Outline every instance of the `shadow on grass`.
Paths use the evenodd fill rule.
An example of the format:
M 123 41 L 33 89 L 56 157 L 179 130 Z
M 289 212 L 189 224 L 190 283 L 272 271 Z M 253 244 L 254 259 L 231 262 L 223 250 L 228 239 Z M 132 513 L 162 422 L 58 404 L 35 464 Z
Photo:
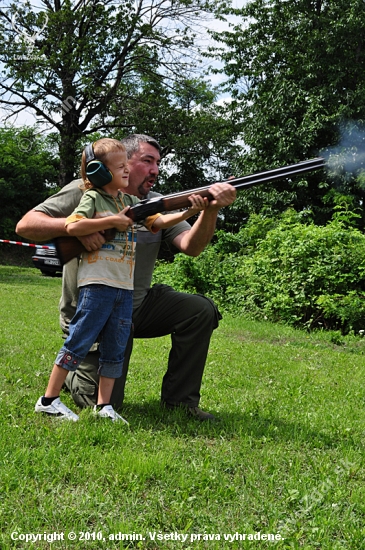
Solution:
M 141 429 L 157 431 L 167 431 L 173 436 L 202 436 L 232 438 L 241 437 L 252 438 L 260 444 L 270 441 L 300 443 L 315 448 L 337 448 L 345 444 L 352 447 L 358 447 L 359 442 L 353 441 L 352 437 L 346 434 L 340 434 L 336 437 L 296 422 L 286 421 L 280 418 L 263 416 L 258 413 L 242 412 L 222 412 L 208 411 L 218 418 L 216 422 L 206 421 L 202 422 L 190 416 L 182 409 L 169 410 L 161 407 L 159 402 L 155 401 L 142 404 L 131 403 L 125 404 L 122 409 L 122 413 L 130 422 L 132 429 Z
M 4 265 L 0 265 L 0 284 L 34 285 L 38 285 L 50 280 L 61 277 L 63 275 L 60 273 L 55 274 L 57 275 L 47 276 L 42 274 L 40 270 L 30 267 L 16 267 Z

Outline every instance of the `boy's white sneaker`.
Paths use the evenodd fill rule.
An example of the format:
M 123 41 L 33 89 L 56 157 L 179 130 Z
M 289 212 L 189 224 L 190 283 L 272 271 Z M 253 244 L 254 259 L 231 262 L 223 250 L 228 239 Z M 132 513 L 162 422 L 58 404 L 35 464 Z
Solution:
M 111 405 L 106 405 L 101 409 L 98 410 L 98 408 L 96 404 L 94 407 L 94 413 L 98 416 L 104 418 L 110 418 L 113 422 L 122 421 L 127 425 L 129 425 L 129 423 L 120 415 L 115 411 Z
M 45 413 L 49 415 L 56 416 L 62 419 L 77 421 L 79 420 L 79 416 L 72 411 L 62 403 L 59 397 L 53 400 L 53 401 L 50 405 L 46 406 L 42 404 L 42 397 L 40 397 L 37 402 L 35 406 L 35 412 L 41 412 Z

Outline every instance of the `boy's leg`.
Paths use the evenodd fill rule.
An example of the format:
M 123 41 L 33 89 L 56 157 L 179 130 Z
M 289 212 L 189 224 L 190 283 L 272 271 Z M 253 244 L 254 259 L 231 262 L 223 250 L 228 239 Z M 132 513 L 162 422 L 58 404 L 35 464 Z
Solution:
M 110 311 L 110 305 L 106 299 L 101 299 L 101 293 L 89 287 L 85 287 L 81 289 L 78 303 L 76 313 L 70 324 L 70 332 L 63 346 L 59 352 L 55 361 L 44 396 L 40 397 L 35 406 L 36 412 L 58 415 L 74 420 L 78 420 L 78 416 L 68 409 L 59 399 L 60 392 L 68 372 L 76 370 L 79 364 L 86 355 L 91 346 L 94 342 L 108 317 L 108 306 Z M 99 305 L 103 305 L 103 311 L 99 313 Z M 97 311 L 98 315 L 94 315 Z
M 109 378 L 104 376 L 100 376 L 99 379 L 98 396 L 97 401 L 97 405 L 106 404 L 110 404 L 112 391 L 114 386 L 115 380 L 115 378 Z
M 107 418 L 115 422 L 119 422 L 121 421 L 125 424 L 130 424 L 124 418 L 115 411 L 113 407 L 110 403 L 111 395 L 115 381 L 116 380 L 112 378 L 108 378 L 104 376 L 100 375 L 99 382 L 98 400 L 98 404 L 94 406 L 94 414 L 103 418 Z
M 67 370 L 63 368 L 56 364 L 54 364 L 49 380 L 44 396 L 47 398 L 58 397 L 60 393 L 68 372 Z
M 53 416 L 61 417 L 68 420 L 76 421 L 80 418 L 61 402 L 59 396 L 62 386 L 68 371 L 64 369 L 56 364 L 54 365 L 45 394 L 39 398 L 35 406 L 35 412 L 38 413 L 47 414 Z
M 132 323 L 133 291 L 119 288 L 112 312 L 100 335 L 100 355 L 99 370 L 100 378 L 99 385 L 98 404 L 104 403 L 111 403 L 111 396 L 115 380 L 121 377 L 123 369 L 123 363 L 126 349 L 131 333 Z
M 96 293 L 94 287 L 83 287 L 80 292 L 79 299 L 75 315 L 72 320 L 69 327 L 69 334 L 64 344 L 58 354 L 52 370 L 44 397 L 48 399 L 58 397 L 62 388 L 68 372 L 77 370 L 78 366 L 92 345 L 106 322 L 108 318 L 112 299 L 108 300 L 104 299 L 105 291 L 96 289 Z M 104 305 L 103 310 L 99 312 L 100 305 Z
M 118 289 L 110 288 L 104 285 L 91 285 L 88 287 L 83 287 L 80 291 L 79 300 L 76 313 L 70 324 L 70 333 L 66 340 L 62 350 L 70 346 L 74 354 L 85 358 L 77 367 L 76 372 L 70 372 L 66 379 L 66 386 L 71 392 L 75 402 L 82 407 L 86 405 L 92 405 L 96 403 L 97 388 L 100 356 L 99 352 L 91 352 L 87 353 L 94 344 L 99 335 L 108 324 L 112 314 L 116 299 L 117 299 Z M 77 392 L 76 384 L 81 375 L 82 380 L 87 387 L 83 394 L 92 398 L 91 402 L 78 401 L 74 394 Z M 65 362 L 72 362 L 71 352 L 68 358 L 65 352 Z M 115 377 L 113 374 L 109 377 Z M 73 371 L 76 369 L 68 369 Z
M 133 292 L 125 289 L 119 289 L 117 293 L 114 305 L 111 314 L 100 335 L 100 352 L 99 373 L 100 373 L 97 405 L 94 410 L 96 414 L 102 417 L 111 419 L 113 421 L 122 421 L 127 424 L 129 423 L 116 412 L 111 404 L 111 395 L 116 379 L 120 377 L 122 373 L 124 355 L 126 347 L 131 330 L 132 322 Z

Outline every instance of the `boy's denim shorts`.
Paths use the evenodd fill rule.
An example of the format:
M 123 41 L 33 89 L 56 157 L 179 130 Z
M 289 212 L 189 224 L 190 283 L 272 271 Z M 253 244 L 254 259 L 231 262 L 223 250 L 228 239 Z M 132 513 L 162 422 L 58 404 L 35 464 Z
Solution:
M 100 352 L 99 374 L 109 378 L 117 378 L 121 377 L 125 349 L 129 337 L 132 324 L 133 291 L 98 284 L 80 287 L 79 297 L 76 312 L 69 326 L 69 334 L 55 361 L 56 364 L 70 371 L 75 371 L 86 356 L 93 344 L 98 340 Z

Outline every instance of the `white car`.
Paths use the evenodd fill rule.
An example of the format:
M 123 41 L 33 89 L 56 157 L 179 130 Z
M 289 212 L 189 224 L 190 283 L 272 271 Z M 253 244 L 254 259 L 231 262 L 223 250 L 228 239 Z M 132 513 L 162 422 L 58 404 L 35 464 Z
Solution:
M 32 256 L 32 260 L 35 267 L 39 269 L 45 275 L 55 276 L 58 273 L 62 273 L 63 267 L 57 255 L 57 251 L 53 244 L 48 244 L 49 248 L 38 248 L 34 256 Z

